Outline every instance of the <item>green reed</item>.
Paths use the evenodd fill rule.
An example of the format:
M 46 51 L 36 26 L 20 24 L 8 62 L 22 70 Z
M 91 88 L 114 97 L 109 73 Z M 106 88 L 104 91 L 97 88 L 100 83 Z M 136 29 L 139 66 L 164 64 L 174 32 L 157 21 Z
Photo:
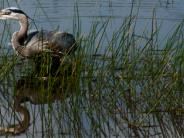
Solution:
M 80 16 L 78 12 L 78 7 L 76 6 L 76 13 L 73 24 L 74 32 L 78 47 L 74 55 L 68 56 L 64 56 L 61 60 L 62 63 L 56 72 L 57 76 L 50 76 L 49 71 L 51 66 L 52 60 L 48 54 L 44 55 L 40 62 L 41 68 L 40 73 L 33 69 L 38 59 L 23 60 L 16 56 L 9 56 L 5 51 L 2 55 L 1 60 L 0 78 L 2 83 L 1 88 L 1 92 L 5 99 L 8 104 L 2 102 L 1 105 L 8 111 L 0 115 L 2 124 L 11 123 L 20 118 L 18 114 L 11 114 L 12 110 L 6 107 L 11 106 L 13 94 L 24 94 L 26 90 L 31 89 L 31 93 L 39 93 L 40 98 L 44 104 L 35 105 L 27 103 L 24 105 L 29 109 L 31 116 L 31 126 L 25 133 L 27 137 L 33 136 L 52 137 L 109 137 L 113 136 L 122 137 L 152 137 L 156 136 L 165 137 L 183 137 L 183 115 L 184 111 L 183 106 L 184 101 L 183 86 L 183 67 L 184 56 L 183 22 L 176 27 L 166 39 L 164 45 L 160 46 L 158 39 L 159 31 L 157 24 L 155 12 L 153 12 L 152 25 L 151 31 L 145 37 L 144 33 L 137 35 L 135 30 L 136 26 L 136 16 L 127 17 L 117 31 L 113 32 L 110 38 L 107 35 L 107 30 L 110 20 L 92 23 L 89 34 L 82 35 Z M 5 44 L 1 40 L 1 50 Z M 6 118 L 7 113 L 10 117 L 10 122 Z M 23 86 L 20 82 L 21 79 L 25 81 Z M 1 36 L 6 36 L 5 30 Z M 12 84 L 7 83 L 10 79 Z M 47 80 L 44 79 L 46 73 Z M 55 98 L 58 101 L 54 102 Z

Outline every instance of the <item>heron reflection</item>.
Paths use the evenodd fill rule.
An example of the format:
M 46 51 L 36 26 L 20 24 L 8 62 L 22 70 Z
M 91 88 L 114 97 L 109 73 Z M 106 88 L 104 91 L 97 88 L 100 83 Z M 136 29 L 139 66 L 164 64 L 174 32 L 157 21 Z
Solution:
M 17 81 L 16 87 L 16 91 L 14 97 L 13 106 L 13 110 L 21 115 L 21 119 L 18 124 L 12 125 L 5 127 L 0 127 L 0 133 L 3 134 L 19 134 L 23 132 L 29 127 L 30 121 L 30 114 L 27 108 L 25 106 L 21 105 L 26 102 L 30 102 L 30 103 L 35 105 L 52 103 L 58 100 L 62 102 L 63 101 L 67 98 L 71 96 L 74 92 L 77 81 L 76 81 L 73 73 L 68 76 L 54 77 L 36 77 L 34 78 L 29 76 L 25 77 L 23 77 Z

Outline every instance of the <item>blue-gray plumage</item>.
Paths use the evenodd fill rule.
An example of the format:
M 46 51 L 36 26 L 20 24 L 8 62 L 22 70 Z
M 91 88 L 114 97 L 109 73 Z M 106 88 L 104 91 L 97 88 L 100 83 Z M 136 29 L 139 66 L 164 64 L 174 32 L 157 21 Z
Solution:
M 20 30 L 17 32 L 13 33 L 11 43 L 12 41 L 12 46 L 18 55 L 20 55 L 24 57 L 31 57 L 35 55 L 37 55 L 44 52 L 48 52 L 52 54 L 50 55 L 57 56 L 61 56 L 64 54 L 69 54 L 76 49 L 76 42 L 74 36 L 71 34 L 66 32 L 48 31 L 45 30 L 33 32 L 34 33 L 27 34 L 28 30 L 28 24 L 29 26 L 28 20 L 28 16 L 21 10 L 17 8 L 12 7 L 8 8 L 7 8 L 0 11 L 0 19 L 5 19 L 3 20 L 10 19 L 14 19 L 19 21 L 20 26 Z

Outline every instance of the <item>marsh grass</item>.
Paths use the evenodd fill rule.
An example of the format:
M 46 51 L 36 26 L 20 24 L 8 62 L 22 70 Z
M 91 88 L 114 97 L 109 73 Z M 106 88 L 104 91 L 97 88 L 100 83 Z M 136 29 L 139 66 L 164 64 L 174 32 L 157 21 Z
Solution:
M 21 93 L 23 96 L 27 89 L 31 89 L 31 94 L 39 92 L 39 98 L 48 104 L 35 105 L 28 103 L 23 104 L 29 109 L 31 116 L 30 128 L 25 133 L 27 137 L 35 137 L 39 136 L 46 137 L 107 137 L 154 137 L 158 136 L 163 137 L 180 137 L 184 136 L 183 130 L 184 126 L 183 118 L 184 114 L 184 110 L 183 106 L 184 100 L 183 87 L 184 53 L 183 22 L 177 26 L 165 41 L 167 42 L 161 47 L 158 40 L 159 30 L 157 24 L 155 11 L 153 11 L 152 28 L 145 38 L 144 34 L 136 34 L 136 16 L 127 17 L 117 31 L 114 31 L 111 38 L 107 38 L 106 31 L 110 20 L 92 23 L 90 31 L 86 36 L 81 33 L 81 25 L 80 16 L 77 11 L 75 17 L 73 24 L 78 47 L 74 55 L 70 56 L 64 56 L 61 60 L 61 64 L 57 71 L 58 75 L 54 76 L 48 74 L 52 60 L 47 55 L 43 57 L 44 62 L 40 62 L 41 66 L 41 72 L 37 73 L 29 69 L 35 66 L 34 62 L 30 62 L 26 60 L 22 60 L 16 56 L 9 56 L 5 52 L 1 58 L 0 78 L 2 83 L 1 88 L 2 101 L 0 106 L 4 109 L 0 115 L 2 126 L 19 120 L 20 116 L 16 113 L 12 113 L 11 106 L 13 94 Z M 45 73 L 48 75 L 47 80 L 40 79 Z M 3 51 L 3 41 L 1 41 L 1 48 Z M 53 98 L 53 94 L 57 96 Z M 7 116 L 10 116 L 8 121 Z M 77 6 L 75 10 L 78 11 Z M 2 35 L 4 37 L 5 31 Z

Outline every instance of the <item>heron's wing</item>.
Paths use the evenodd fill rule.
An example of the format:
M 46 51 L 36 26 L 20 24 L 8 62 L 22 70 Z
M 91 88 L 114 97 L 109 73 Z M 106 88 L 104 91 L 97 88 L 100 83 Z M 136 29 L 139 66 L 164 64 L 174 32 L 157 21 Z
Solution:
M 34 32 L 30 34 L 29 33 L 27 40 L 25 41 L 25 45 L 29 52 L 30 50 L 32 54 L 33 53 L 38 53 L 43 51 L 47 52 L 51 52 L 61 54 L 65 53 L 71 49 L 75 43 L 75 39 L 74 39 L 73 35 L 72 35 L 68 33 L 52 31 L 47 31 L 44 30 L 40 31 Z
M 36 31 L 29 33 L 29 36 L 28 34 L 26 41 L 25 39 L 24 45 L 28 45 L 26 44 L 29 43 L 33 37 L 37 35 L 39 32 L 40 31 Z
M 49 37 L 50 36 L 48 40 L 49 42 L 49 44 L 46 48 L 52 51 L 53 53 L 57 54 L 57 53 L 62 55 L 65 54 L 69 54 L 70 52 L 75 50 L 76 48 L 76 43 L 75 39 L 73 35 L 65 32 L 55 32 L 53 33 L 52 31 L 51 36 L 49 33 Z

